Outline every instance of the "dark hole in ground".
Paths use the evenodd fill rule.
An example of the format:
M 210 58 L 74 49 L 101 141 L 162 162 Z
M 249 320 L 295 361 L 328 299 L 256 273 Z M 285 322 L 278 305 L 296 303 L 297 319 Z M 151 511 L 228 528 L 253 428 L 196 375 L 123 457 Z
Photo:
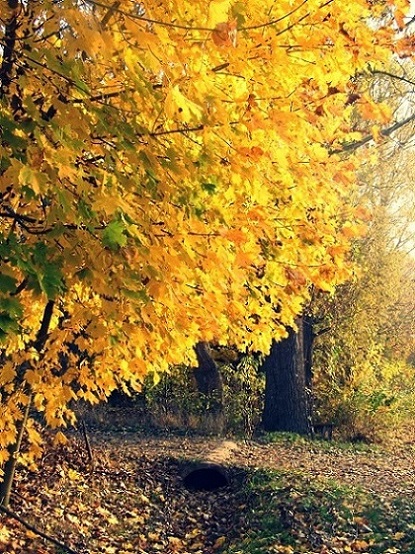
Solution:
M 183 479 L 184 486 L 189 489 L 196 490 L 200 490 L 213 491 L 220 488 L 228 486 L 230 484 L 228 475 L 225 469 L 218 466 L 203 466 L 201 467 L 197 467 L 187 472 Z

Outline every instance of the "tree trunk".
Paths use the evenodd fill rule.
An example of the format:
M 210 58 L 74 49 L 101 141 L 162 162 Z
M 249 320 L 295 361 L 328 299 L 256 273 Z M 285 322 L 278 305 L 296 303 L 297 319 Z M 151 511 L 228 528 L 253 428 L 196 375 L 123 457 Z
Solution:
M 23 437 L 29 414 L 31 402 L 28 402 L 24 412 L 23 418 L 17 426 L 17 437 L 16 442 L 9 447 L 9 457 L 4 466 L 4 475 L 3 479 L 0 483 L 0 506 L 7 508 L 9 507 L 12 488 L 16 467 Z
M 16 442 L 8 447 L 9 458 L 5 464 L 3 477 L 0 483 L 0 505 L 6 508 L 9 506 L 12 487 L 18 458 L 20 451 L 22 440 L 30 410 L 31 400 L 31 391 L 26 391 L 30 399 L 24 409 L 23 418 L 16 424 L 17 430 Z M 45 345 L 47 338 L 54 307 L 54 300 L 49 300 L 45 307 L 41 324 L 37 334 L 33 346 L 40 355 Z M 23 364 L 18 372 L 22 373 L 25 364 Z
M 210 353 L 210 348 L 207 342 L 200 342 L 195 347 L 198 363 L 198 367 L 194 369 L 194 374 L 198 390 L 203 395 L 212 400 L 212 411 L 221 412 L 222 410 L 222 397 L 223 387 L 221 375 L 217 365 Z
M 8 94 L 10 85 L 12 81 L 13 70 L 16 57 L 15 49 L 15 45 L 17 38 L 18 18 L 19 12 L 18 8 L 20 3 L 18 0 L 8 0 L 7 3 L 10 10 L 10 18 L 5 22 L 3 43 L 2 46 L 3 53 L 0 69 L 0 99 L 1 99 Z
M 274 341 L 270 353 L 262 364 L 266 374 L 265 401 L 262 423 L 265 431 L 280 431 L 293 432 L 308 435 L 312 435 L 311 412 L 311 360 L 313 335 L 312 330 L 311 319 L 303 316 L 296 321 L 298 332 L 290 328 L 288 337 L 279 342 Z

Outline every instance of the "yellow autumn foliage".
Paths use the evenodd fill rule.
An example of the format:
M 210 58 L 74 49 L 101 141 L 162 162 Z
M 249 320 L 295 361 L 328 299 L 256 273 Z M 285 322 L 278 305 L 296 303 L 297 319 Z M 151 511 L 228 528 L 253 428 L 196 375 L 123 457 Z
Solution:
M 2 370 L 0 426 L 8 430 L 0 436 L 1 448 L 15 439 L 13 428 L 30 396 L 51 425 L 61 425 L 70 415 L 67 403 L 78 398 L 96 402 L 121 385 L 138 388 L 146 373 L 164 371 L 172 364 L 194 362 L 193 346 L 201 340 L 235 344 L 242 350 L 267 350 L 273 338 L 282 337 L 307 300 L 311 284 L 329 291 L 350 274 L 346 258 L 350 239 L 358 232 L 352 213 L 345 223 L 343 205 L 354 183 L 355 163 L 336 153 L 353 134 L 347 102 L 351 77 L 370 64 L 381 64 L 393 52 L 394 30 L 366 24 L 382 10 L 368 0 L 350 2 L 294 1 L 171 0 L 115 3 L 109 0 L 65 1 L 46 0 L 13 10 L 2 0 L 0 116 L 3 131 L 0 149 L 0 257 L 0 331 L 6 363 Z M 45 331 L 41 324 L 53 301 L 53 313 Z M 367 113 L 384 115 L 383 110 L 367 107 Z M 407 2 L 395 1 L 401 13 Z

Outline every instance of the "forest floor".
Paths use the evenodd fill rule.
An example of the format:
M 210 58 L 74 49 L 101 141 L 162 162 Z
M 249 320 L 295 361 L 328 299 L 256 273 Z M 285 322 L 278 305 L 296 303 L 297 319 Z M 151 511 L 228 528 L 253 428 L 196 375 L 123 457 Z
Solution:
M 218 438 L 170 435 L 146 436 L 127 428 L 106 430 L 91 430 L 88 434 L 93 457 L 91 466 L 84 439 L 80 433 L 70 435 L 67 445 L 49 445 L 39 463 L 37 472 L 19 468 L 9 514 L 0 514 L 0 552 L 10 554 L 99 554 L 175 554 L 227 554 L 308 553 L 331 554 L 348 552 L 371 553 L 415 553 L 415 444 L 410 441 L 382 447 L 307 440 L 289 435 L 273 435 L 250 441 L 235 441 L 237 446 L 227 461 L 230 478 L 230 485 L 213 491 L 188 490 L 183 484 L 183 473 L 191 460 L 206 458 L 221 442 Z M 61 546 L 39 536 L 38 530 L 59 542 Z

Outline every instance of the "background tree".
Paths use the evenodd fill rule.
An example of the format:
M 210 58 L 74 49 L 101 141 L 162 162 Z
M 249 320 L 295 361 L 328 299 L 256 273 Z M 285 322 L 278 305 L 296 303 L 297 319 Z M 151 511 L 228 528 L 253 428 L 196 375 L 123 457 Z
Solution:
M 211 350 L 208 343 L 202 342 L 195 346 L 198 365 L 193 370 L 193 374 L 196 380 L 198 392 L 204 397 L 205 402 L 206 412 L 220 419 L 223 411 L 223 385 L 221 373 L 216 362 L 212 356 Z
M 304 315 L 296 319 L 296 328 L 289 330 L 287 338 L 273 343 L 270 354 L 265 358 L 262 368 L 266 375 L 265 398 L 262 422 L 265 431 L 285 431 L 311 435 L 313 430 L 312 426 L 311 359 L 313 337 L 312 320 Z
M 320 295 L 316 308 L 326 315 L 324 324 L 329 332 L 317 342 L 316 382 L 320 413 L 323 419 L 334 419 L 345 427 L 345 431 L 351 435 L 364 433 L 373 439 L 396 423 L 398 416 L 403 420 L 411 414 L 408 403 L 413 393 L 413 371 L 406 362 L 414 347 L 413 252 L 413 237 L 414 199 L 412 181 L 412 153 L 413 131 L 410 82 L 407 72 L 410 64 L 407 60 L 398 66 L 406 69 L 406 77 L 399 78 L 393 73 L 397 68 L 386 71 L 374 72 L 370 78 L 366 75 L 366 87 L 376 98 L 388 101 L 395 121 L 408 121 L 405 125 L 397 127 L 387 140 L 379 142 L 376 158 L 366 160 L 362 167 L 359 202 L 367 210 L 368 218 L 365 236 L 355 242 L 353 253 L 356 269 L 355 279 L 340 287 L 331 299 Z

